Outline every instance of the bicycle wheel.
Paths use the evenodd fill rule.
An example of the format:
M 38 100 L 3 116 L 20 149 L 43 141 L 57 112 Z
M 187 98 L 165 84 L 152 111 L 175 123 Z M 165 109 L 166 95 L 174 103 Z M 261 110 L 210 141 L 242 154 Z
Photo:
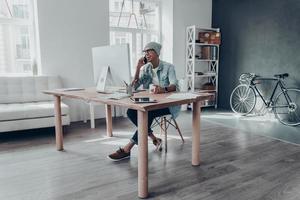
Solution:
M 287 89 L 286 92 L 281 92 L 276 98 L 274 103 L 274 107 L 273 107 L 275 115 L 279 121 L 283 124 L 287 125 L 292 126 L 300 125 L 300 90 L 298 89 Z
M 242 115 L 246 115 L 250 113 L 254 108 L 256 103 L 256 97 L 255 92 L 253 88 L 248 86 L 249 85 L 245 85 L 241 84 L 243 85 L 238 85 L 232 92 L 230 98 L 230 104 L 231 108 L 234 112 Z

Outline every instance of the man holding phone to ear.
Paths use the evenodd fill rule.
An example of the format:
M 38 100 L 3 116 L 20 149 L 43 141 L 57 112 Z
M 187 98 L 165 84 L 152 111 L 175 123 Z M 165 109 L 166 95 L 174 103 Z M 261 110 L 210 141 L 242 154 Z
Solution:
M 152 92 L 156 94 L 177 91 L 179 91 L 178 82 L 176 76 L 175 69 L 174 65 L 166 62 L 159 59 L 161 48 L 161 44 L 154 42 L 150 42 L 144 47 L 143 51 L 145 56 L 140 58 L 138 61 L 135 74 L 134 79 L 132 83 L 135 89 L 142 85 L 144 89 L 148 89 L 151 84 L 155 85 Z M 154 119 L 161 116 L 171 114 L 173 118 L 177 117 L 180 111 L 180 106 L 172 106 L 172 107 L 155 110 L 148 112 L 148 135 L 152 140 L 157 150 L 162 151 L 162 140 L 154 135 L 151 129 L 151 125 Z M 138 143 L 138 134 L 136 130 L 129 143 L 115 152 L 109 155 L 109 158 L 116 161 L 131 157 L 130 156 L 130 152 L 133 146 Z M 130 120 L 137 126 L 137 110 L 128 109 L 127 114 Z

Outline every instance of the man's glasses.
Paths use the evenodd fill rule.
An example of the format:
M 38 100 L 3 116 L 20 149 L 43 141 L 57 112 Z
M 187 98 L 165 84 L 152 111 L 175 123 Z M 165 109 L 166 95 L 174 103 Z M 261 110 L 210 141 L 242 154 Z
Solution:
M 149 50 L 145 50 L 144 53 L 145 54 L 147 54 L 151 52 L 155 52 L 155 50 L 153 49 L 147 49 Z

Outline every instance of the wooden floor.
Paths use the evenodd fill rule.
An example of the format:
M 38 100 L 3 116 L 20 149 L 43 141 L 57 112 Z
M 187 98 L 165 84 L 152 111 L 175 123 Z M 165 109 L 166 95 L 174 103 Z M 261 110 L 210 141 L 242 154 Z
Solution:
M 183 145 L 176 132 L 172 128 L 168 142 L 168 154 L 155 152 L 153 144 L 149 141 L 149 183 L 150 199 L 164 199 L 175 200 L 179 199 L 196 200 L 300 200 L 300 147 L 295 145 L 259 135 L 250 131 L 243 131 L 202 119 L 201 152 L 202 165 L 198 167 L 191 167 L 191 113 L 182 113 L 178 121 L 187 142 Z M 96 122 L 96 129 L 90 129 L 88 124 L 78 122 L 71 125 L 65 135 L 65 152 L 59 152 L 55 150 L 54 137 L 54 129 L 44 129 L 28 132 L 20 132 L 0 135 L 0 200 L 71 200 L 75 199 L 98 200 L 111 200 L 115 199 L 126 200 L 137 199 L 137 147 L 133 149 L 131 159 L 120 162 L 111 162 L 106 156 L 127 142 L 135 127 L 126 119 L 120 118 L 113 121 L 115 138 L 105 138 L 105 123 L 102 119 Z

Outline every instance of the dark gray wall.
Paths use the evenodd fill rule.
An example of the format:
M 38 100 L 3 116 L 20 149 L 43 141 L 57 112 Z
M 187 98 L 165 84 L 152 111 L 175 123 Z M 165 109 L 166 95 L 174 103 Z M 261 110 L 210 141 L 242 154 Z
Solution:
M 287 72 L 291 75 L 287 80 L 288 86 L 300 88 L 300 0 L 213 0 L 213 6 L 212 21 L 213 27 L 217 27 L 221 28 L 222 38 L 222 43 L 220 49 L 219 86 L 219 107 L 224 108 L 229 108 L 229 99 L 231 91 L 238 83 L 238 78 L 241 73 L 246 72 L 252 72 L 264 76 L 271 76 L 274 74 Z

